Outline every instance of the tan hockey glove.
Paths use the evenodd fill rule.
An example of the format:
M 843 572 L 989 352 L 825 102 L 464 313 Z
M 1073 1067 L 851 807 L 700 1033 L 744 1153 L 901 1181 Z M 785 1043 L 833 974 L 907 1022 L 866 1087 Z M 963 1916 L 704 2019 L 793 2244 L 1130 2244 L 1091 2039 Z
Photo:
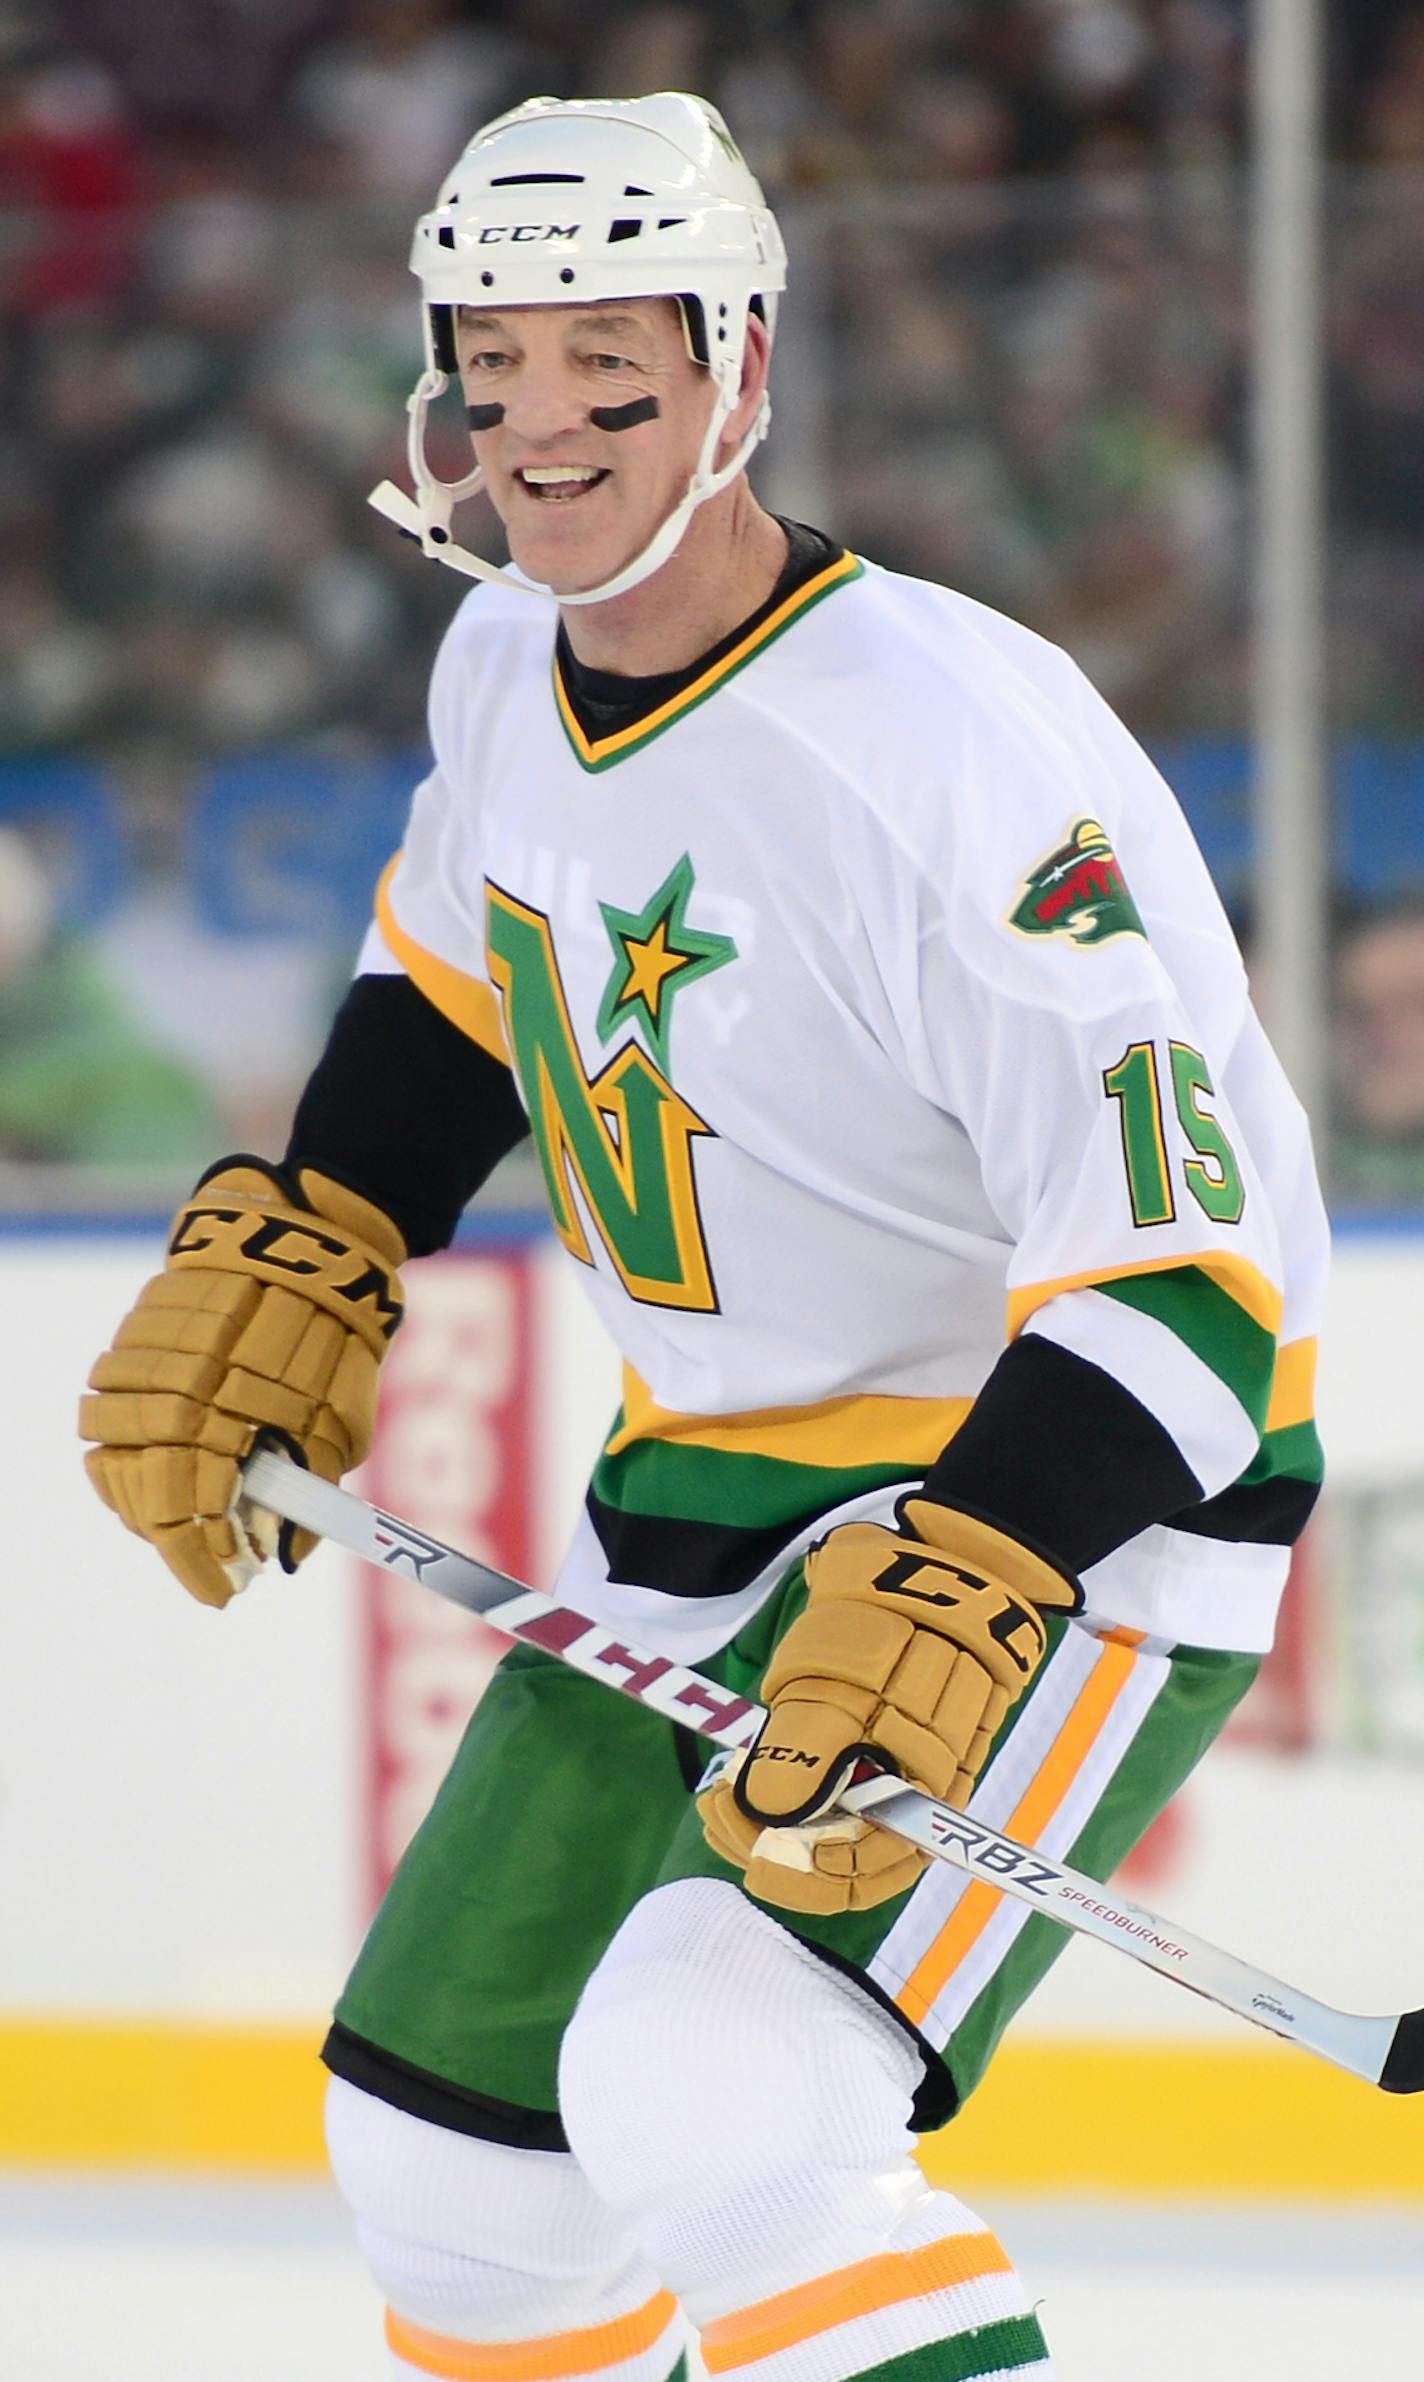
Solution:
M 871 1907 L 912 1886 L 929 1857 L 865 1820 L 829 1809 L 863 1754 L 941 1801 L 965 1805 L 997 1729 L 1032 1677 L 1046 1650 L 1045 1612 L 1076 1612 L 1083 1601 L 1078 1581 L 1015 1538 L 982 1520 L 920 1498 L 902 1507 L 902 1532 L 858 1522 L 832 1530 L 807 1557 L 808 1604 L 777 1647 L 762 1684 L 769 1717 L 755 1744 L 698 1799 L 708 1843 L 722 1858 L 744 1869 L 749 1892 L 784 1908 L 817 1915 Z
M 315 1542 L 310 1533 L 249 1528 L 238 1512 L 241 1464 L 262 1429 L 280 1433 L 314 1470 L 332 1481 L 361 1460 L 371 1440 L 379 1365 L 404 1307 L 397 1270 L 407 1254 L 399 1230 L 378 1207 L 309 1167 L 290 1178 L 264 1161 L 243 1156 L 218 1162 L 176 1215 L 164 1271 L 150 1280 L 92 1372 L 79 1417 L 89 1474 L 99 1494 L 132 1531 L 151 1540 L 185 1587 L 203 1603 L 223 1606 L 273 1551 L 292 1570 Z

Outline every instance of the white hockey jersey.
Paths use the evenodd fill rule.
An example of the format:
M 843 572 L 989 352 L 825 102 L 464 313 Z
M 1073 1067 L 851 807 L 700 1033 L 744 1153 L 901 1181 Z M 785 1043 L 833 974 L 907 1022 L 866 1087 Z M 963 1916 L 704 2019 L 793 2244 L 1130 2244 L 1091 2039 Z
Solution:
M 1229 926 L 1177 804 L 1145 756 L 1063 652 L 971 600 L 842 555 L 802 585 L 682 692 L 631 729 L 590 741 L 559 682 L 550 610 L 512 590 L 475 590 L 451 623 L 432 678 L 433 771 L 416 793 L 404 845 L 383 881 L 362 969 L 403 969 L 451 1018 L 513 1066 L 543 1167 L 554 1224 L 626 1362 L 625 1389 L 557 1593 L 619 1630 L 693 1661 L 727 1640 L 828 1518 L 881 1517 L 945 1446 L 1014 1333 L 1042 1332 L 1119 1379 L 1167 1429 L 1206 1492 L 1319 1468 L 1310 1405 L 1328 1239 L 1303 1117 L 1255 1018 Z M 1250 1650 L 1269 1645 L 1287 1550 L 1157 1526 L 1094 1566 L 1084 1580 L 1092 1614 L 1161 1638 Z

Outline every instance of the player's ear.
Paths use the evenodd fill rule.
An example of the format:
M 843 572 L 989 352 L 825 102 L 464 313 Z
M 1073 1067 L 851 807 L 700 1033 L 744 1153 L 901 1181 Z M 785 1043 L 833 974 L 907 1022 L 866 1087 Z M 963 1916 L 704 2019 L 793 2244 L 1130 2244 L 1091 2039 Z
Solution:
M 756 313 L 749 313 L 743 355 L 741 380 L 737 403 L 729 418 L 719 446 L 719 454 L 732 451 L 749 429 L 761 402 L 769 374 L 771 337 L 764 321 Z
M 743 356 L 742 376 L 739 394 L 739 408 L 751 401 L 753 409 L 760 400 L 769 375 L 771 336 L 766 324 L 758 313 L 749 310 Z

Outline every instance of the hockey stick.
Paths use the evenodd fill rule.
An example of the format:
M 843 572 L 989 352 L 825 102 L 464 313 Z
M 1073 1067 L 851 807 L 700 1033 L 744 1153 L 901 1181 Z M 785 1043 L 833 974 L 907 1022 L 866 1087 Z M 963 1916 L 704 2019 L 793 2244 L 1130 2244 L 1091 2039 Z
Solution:
M 1066 1927 L 1106 1944 L 1265 2029 L 1392 2093 L 1424 2092 L 1424 2009 L 1396 2016 L 1360 2016 L 1321 2003 L 964 1813 L 882 1774 L 868 1774 L 845 1791 L 840 1803 Z M 244 1466 L 244 1495 L 257 1505 L 331 1540 L 387 1572 L 409 1575 L 516 1640 L 539 1648 L 731 1751 L 751 1744 L 765 1710 L 701 1675 L 617 1637 L 613 1632 L 267 1450 L 258 1450 Z

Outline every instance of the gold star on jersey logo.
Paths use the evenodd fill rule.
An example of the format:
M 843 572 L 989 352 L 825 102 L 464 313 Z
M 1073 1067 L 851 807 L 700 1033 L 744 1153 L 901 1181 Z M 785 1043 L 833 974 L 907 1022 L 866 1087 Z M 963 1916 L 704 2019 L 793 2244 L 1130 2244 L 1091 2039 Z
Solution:
M 661 1071 L 667 1074 L 670 1016 L 674 993 L 737 957 L 736 945 L 730 938 L 689 928 L 685 913 L 695 885 L 691 857 L 685 853 L 641 912 L 634 914 L 602 901 L 599 906 L 615 952 L 614 966 L 602 997 L 597 1020 L 598 1035 L 606 1043 L 625 1021 L 637 1023 Z

